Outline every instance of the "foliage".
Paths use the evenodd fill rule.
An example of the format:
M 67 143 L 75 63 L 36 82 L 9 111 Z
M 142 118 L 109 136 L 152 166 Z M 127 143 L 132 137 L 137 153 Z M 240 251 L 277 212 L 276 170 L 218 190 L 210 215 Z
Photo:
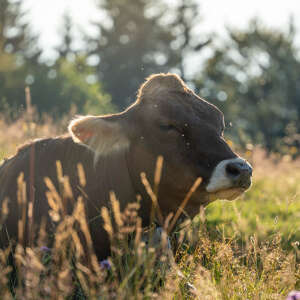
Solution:
M 198 1 L 192 0 L 178 0 L 176 3 L 172 2 L 169 6 L 165 18 L 170 19 L 170 25 L 169 25 L 176 37 L 172 42 L 171 47 L 173 51 L 177 53 L 179 60 L 174 65 L 170 67 L 180 74 L 183 80 L 187 79 L 186 72 L 187 74 L 187 61 L 192 55 L 194 60 L 201 58 L 201 51 L 205 49 L 212 41 L 213 36 L 211 33 L 208 37 L 201 32 L 200 27 L 201 21 L 202 19 L 200 15 L 200 7 Z
M 93 75 L 93 68 L 87 65 L 85 57 L 78 56 L 72 61 L 63 58 L 56 62 L 54 66 L 49 67 L 45 64 L 41 64 L 37 67 L 26 65 L 18 69 L 10 78 L 16 82 L 19 77 L 20 85 L 14 89 L 10 89 L 7 85 L 7 90 L 4 94 L 7 100 L 2 102 L 2 109 L 13 113 L 22 111 L 25 106 L 25 85 L 22 81 L 26 76 L 32 95 L 32 103 L 37 109 L 39 113 L 47 113 L 57 117 L 68 113 L 72 107 L 79 113 L 83 113 L 102 114 L 114 112 L 114 108 L 110 101 L 110 96 L 102 92 L 101 85 L 95 79 Z M 7 74 L 5 78 L 9 78 Z
M 68 113 L 73 106 L 79 113 L 103 114 L 112 112 L 114 109 L 110 102 L 110 96 L 103 93 L 100 85 L 95 79 L 93 75 L 93 68 L 87 65 L 85 57 L 81 56 L 76 56 L 73 62 L 63 58 L 56 62 L 54 66 L 50 68 L 46 66 L 40 67 L 32 72 L 33 83 L 30 87 L 32 95 L 33 103 L 38 109 L 41 112 L 55 113 L 56 116 Z
M 197 84 L 202 95 L 214 100 L 224 112 L 228 120 L 242 132 L 239 138 L 240 142 L 245 143 L 249 142 L 262 145 L 270 151 L 275 151 L 294 155 L 299 154 L 299 135 L 300 129 L 299 125 L 300 111 L 299 101 L 300 93 L 299 86 L 300 62 L 297 49 L 294 44 L 295 30 L 292 22 L 288 33 L 264 28 L 258 21 L 254 19 L 247 30 L 242 31 L 231 29 L 227 30 L 231 38 L 226 45 L 215 50 L 214 55 L 206 63 L 204 72 L 199 77 Z
M 58 53 L 58 57 L 66 59 L 69 55 L 73 55 L 73 57 L 76 52 L 73 48 L 73 40 L 74 40 L 73 36 L 72 31 L 74 27 L 73 21 L 69 13 L 67 11 L 63 16 L 62 24 L 61 29 L 61 43 L 57 48 L 56 46 L 56 50 Z
M 94 73 L 94 68 L 88 65 L 86 61 L 85 55 L 75 53 L 71 48 L 71 42 L 70 29 L 71 25 L 69 17 L 65 16 L 66 31 L 62 31 L 62 42 L 60 46 L 59 58 L 53 63 L 42 62 L 38 60 L 39 52 L 35 50 L 36 46 L 36 39 L 31 37 L 29 28 L 27 24 L 23 24 L 20 20 L 24 14 L 21 10 L 19 2 L 10 2 L 6 0 L 1 0 L 2 9 L 0 16 L 0 28 L 4 27 L 2 34 L 0 30 L 0 110 L 5 111 L 7 115 L 11 117 L 20 114 L 25 106 L 25 87 L 30 86 L 32 97 L 32 102 L 40 114 L 46 112 L 58 117 L 69 112 L 72 107 L 80 113 L 85 113 L 102 114 L 114 111 L 114 107 L 110 103 L 110 96 L 102 92 L 101 84 L 97 82 Z M 14 36 L 11 33 L 18 32 Z
M 144 79 L 152 73 L 167 72 L 173 69 L 178 71 L 184 76 L 183 60 L 182 56 L 192 50 L 198 50 L 207 45 L 207 41 L 200 43 L 198 38 L 197 45 L 195 36 L 193 42 L 191 32 L 198 18 L 199 13 L 198 6 L 195 1 L 187 1 L 181 2 L 177 5 L 172 4 L 168 5 L 163 1 L 151 1 L 139 0 L 131 1 L 115 0 L 113 1 L 98 1 L 100 11 L 106 15 L 106 21 L 100 20 L 93 23 L 98 30 L 96 37 L 87 38 L 88 52 L 94 59 L 99 58 L 96 64 L 98 77 L 103 83 L 105 88 L 112 96 L 113 103 L 122 109 L 134 100 L 138 87 Z
M 24 63 L 24 59 L 31 60 L 31 64 L 37 61 L 37 59 L 41 52 L 36 43 L 37 37 L 32 34 L 30 29 L 29 24 L 24 21 L 24 14 L 21 8 L 21 1 L 4 0 L 0 0 L 0 54 L 17 54 L 19 61 L 18 63 Z
M 135 97 L 138 86 L 143 79 L 152 73 L 166 71 L 168 70 L 168 65 L 174 58 L 169 45 L 174 38 L 169 28 L 161 26 L 158 23 L 161 17 L 162 11 L 162 2 L 156 3 L 154 7 L 153 1 L 136 0 L 132 1 L 115 0 L 113 1 L 98 1 L 100 10 L 105 12 L 108 22 L 99 21 L 94 23 L 99 33 L 96 37 L 87 39 L 88 50 L 90 54 L 99 61 L 96 66 L 98 78 L 103 81 L 105 89 L 110 93 L 115 104 L 122 108 L 128 105 Z
M 40 52 L 36 43 L 36 37 L 32 35 L 28 24 L 24 20 L 24 15 L 21 9 L 21 1 L 0 0 L 0 111 L 16 109 L 13 103 L 15 99 L 22 98 L 24 91 L 25 76 L 21 71 L 25 63 L 36 65 Z

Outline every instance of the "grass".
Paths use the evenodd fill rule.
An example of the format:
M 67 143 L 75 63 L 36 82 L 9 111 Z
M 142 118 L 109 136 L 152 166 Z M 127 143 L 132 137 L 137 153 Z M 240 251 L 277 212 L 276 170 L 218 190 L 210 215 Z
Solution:
M 300 241 L 300 169 L 292 174 L 283 174 L 276 178 L 271 178 L 267 177 L 255 179 L 252 188 L 239 200 L 231 202 L 218 201 L 208 206 L 206 210 L 208 227 L 212 230 L 216 228 L 224 230 L 227 235 L 236 237 L 242 239 L 255 234 L 261 241 L 273 235 L 282 234 L 282 244 L 286 249 L 290 248 L 292 241 Z
M 254 180 L 252 188 L 241 198 L 233 202 L 217 201 L 211 204 L 204 210 L 200 210 L 198 215 L 192 222 L 181 224 L 170 238 L 175 252 L 175 263 L 170 253 L 166 236 L 162 234 L 159 242 L 151 242 L 157 234 L 153 228 L 147 233 L 142 231 L 138 215 L 139 203 L 130 204 L 124 212 L 120 212 L 117 199 L 112 196 L 111 200 L 112 214 L 108 209 L 102 208 L 102 217 L 105 222 L 105 227 L 110 234 L 112 246 L 112 256 L 109 260 L 109 269 L 98 263 L 92 248 L 82 198 L 78 198 L 72 214 L 64 216 L 59 209 L 61 198 L 52 190 L 49 195 L 52 209 L 51 215 L 58 223 L 51 250 L 45 247 L 49 241 L 43 225 L 36 243 L 28 249 L 18 245 L 15 251 L 15 271 L 8 262 L 10 249 L 0 249 L 0 299 L 191 299 L 285 299 L 290 290 L 300 289 L 300 170 L 298 162 L 289 162 L 285 159 L 276 164 L 264 158 L 261 151 L 253 152 Z M 23 117 L 13 123 L 0 121 L 0 130 L 8 134 L 0 137 L 0 159 L 15 152 L 15 146 L 31 138 L 55 135 L 62 131 L 62 126 L 56 126 L 50 119 L 38 124 Z M 23 185 L 20 177 L 19 184 Z

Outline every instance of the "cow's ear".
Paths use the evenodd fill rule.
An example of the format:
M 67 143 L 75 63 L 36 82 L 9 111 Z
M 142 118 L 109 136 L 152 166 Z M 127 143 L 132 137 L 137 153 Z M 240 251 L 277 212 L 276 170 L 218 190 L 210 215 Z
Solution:
M 124 128 L 122 129 L 122 125 L 120 124 L 120 120 L 114 117 L 105 117 L 89 116 L 85 116 L 72 120 L 68 128 L 73 140 L 77 143 L 83 144 L 95 152 L 97 158 L 98 157 L 116 151 L 123 149 L 129 146 L 129 140 L 124 132 Z
M 138 94 L 138 99 L 142 99 L 144 97 L 151 96 L 155 96 L 155 95 L 160 93 L 164 90 L 169 91 L 173 91 L 184 92 L 189 91 L 188 87 L 186 85 L 183 81 L 178 75 L 169 73 L 165 74 L 161 73 L 162 74 L 158 74 L 152 75 L 146 79 L 145 83 L 140 87 Z

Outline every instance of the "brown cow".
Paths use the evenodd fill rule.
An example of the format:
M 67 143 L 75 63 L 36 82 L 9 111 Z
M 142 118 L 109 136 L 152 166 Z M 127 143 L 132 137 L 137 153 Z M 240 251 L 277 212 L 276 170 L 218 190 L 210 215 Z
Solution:
M 17 237 L 18 210 L 16 196 L 17 187 L 16 182 L 18 175 L 23 172 L 28 185 L 30 153 L 31 145 L 35 148 L 34 186 L 26 190 L 35 192 L 34 219 L 37 225 L 42 216 L 48 215 L 49 206 L 45 194 L 46 188 L 43 177 L 50 177 L 57 186 L 56 161 L 61 161 L 64 173 L 69 176 L 75 197 L 81 194 L 77 172 L 77 163 L 82 163 L 86 172 L 87 182 L 85 189 L 88 199 L 85 204 L 90 225 L 91 234 L 96 252 L 100 259 L 109 254 L 109 242 L 100 224 L 99 209 L 103 206 L 108 206 L 109 192 L 114 190 L 123 208 L 126 203 L 135 201 L 137 193 L 142 195 L 140 214 L 144 225 L 149 224 L 149 214 L 151 202 L 140 179 L 141 172 L 145 172 L 148 178 L 153 178 L 156 160 L 159 155 L 164 156 L 164 163 L 158 198 L 160 207 L 164 216 L 177 210 L 184 197 L 197 177 L 201 177 L 203 181 L 189 201 L 184 210 L 192 217 L 198 213 L 200 205 L 205 205 L 218 198 L 233 199 L 248 189 L 251 183 L 252 168 L 248 163 L 233 152 L 223 138 L 224 122 L 223 115 L 219 109 L 199 97 L 189 89 L 177 75 L 169 74 L 158 74 L 149 77 L 139 90 L 136 102 L 124 111 L 114 115 L 81 117 L 72 121 L 69 127 L 69 135 L 39 140 L 20 149 L 17 154 L 5 162 L 0 168 L 0 204 L 6 196 L 10 199 L 9 205 L 10 213 L 2 232 L 2 242 L 0 234 L 0 246 L 4 244 L 7 236 Z

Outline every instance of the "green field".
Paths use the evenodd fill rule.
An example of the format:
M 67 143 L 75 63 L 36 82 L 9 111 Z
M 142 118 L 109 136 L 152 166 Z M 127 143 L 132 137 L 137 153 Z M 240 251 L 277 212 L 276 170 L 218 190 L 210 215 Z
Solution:
M 240 199 L 232 202 L 224 201 L 218 201 L 208 206 L 206 212 L 208 225 L 210 229 L 219 228 L 220 231 L 224 225 L 224 230 L 227 235 L 231 237 L 236 233 L 236 237 L 243 239 L 255 234 L 260 241 L 280 233 L 282 238 L 282 242 L 285 248 L 290 248 L 292 242 L 300 241 L 300 170 L 296 170 L 294 173 L 284 174 L 275 178 L 266 177 L 255 179 L 251 189 Z
M 274 164 L 264 158 L 264 164 L 254 161 L 254 181 L 251 189 L 239 199 L 232 202 L 224 201 L 217 201 L 211 204 L 195 218 L 193 222 L 171 236 L 175 252 L 175 265 L 170 262 L 167 249 L 163 240 L 161 244 L 147 247 L 141 237 L 135 232 L 139 230 L 136 214 L 137 206 L 130 207 L 121 215 L 116 205 L 115 218 L 120 214 L 123 218 L 123 223 L 115 228 L 112 236 L 113 244 L 113 255 L 110 259 L 111 268 L 107 270 L 100 267 L 91 249 L 89 249 L 90 264 L 86 264 L 80 243 L 72 222 L 78 221 L 86 238 L 89 234 L 84 228 L 84 213 L 79 200 L 72 216 L 65 218 L 61 217 L 55 237 L 55 244 L 50 252 L 41 250 L 47 239 L 42 233 L 38 243 L 30 249 L 17 248 L 15 256 L 17 271 L 11 275 L 11 267 L 7 265 L 7 251 L 0 250 L 0 299 L 57 299 L 136 299 L 284 299 L 290 290 L 300 289 L 300 168 L 296 162 Z M 12 138 L 10 143 L 0 142 L 0 158 L 14 152 L 15 143 L 21 143 L 25 139 L 22 135 L 21 139 Z M 102 213 L 107 225 L 110 229 L 110 215 Z M 191 283 L 195 288 L 188 287 Z

